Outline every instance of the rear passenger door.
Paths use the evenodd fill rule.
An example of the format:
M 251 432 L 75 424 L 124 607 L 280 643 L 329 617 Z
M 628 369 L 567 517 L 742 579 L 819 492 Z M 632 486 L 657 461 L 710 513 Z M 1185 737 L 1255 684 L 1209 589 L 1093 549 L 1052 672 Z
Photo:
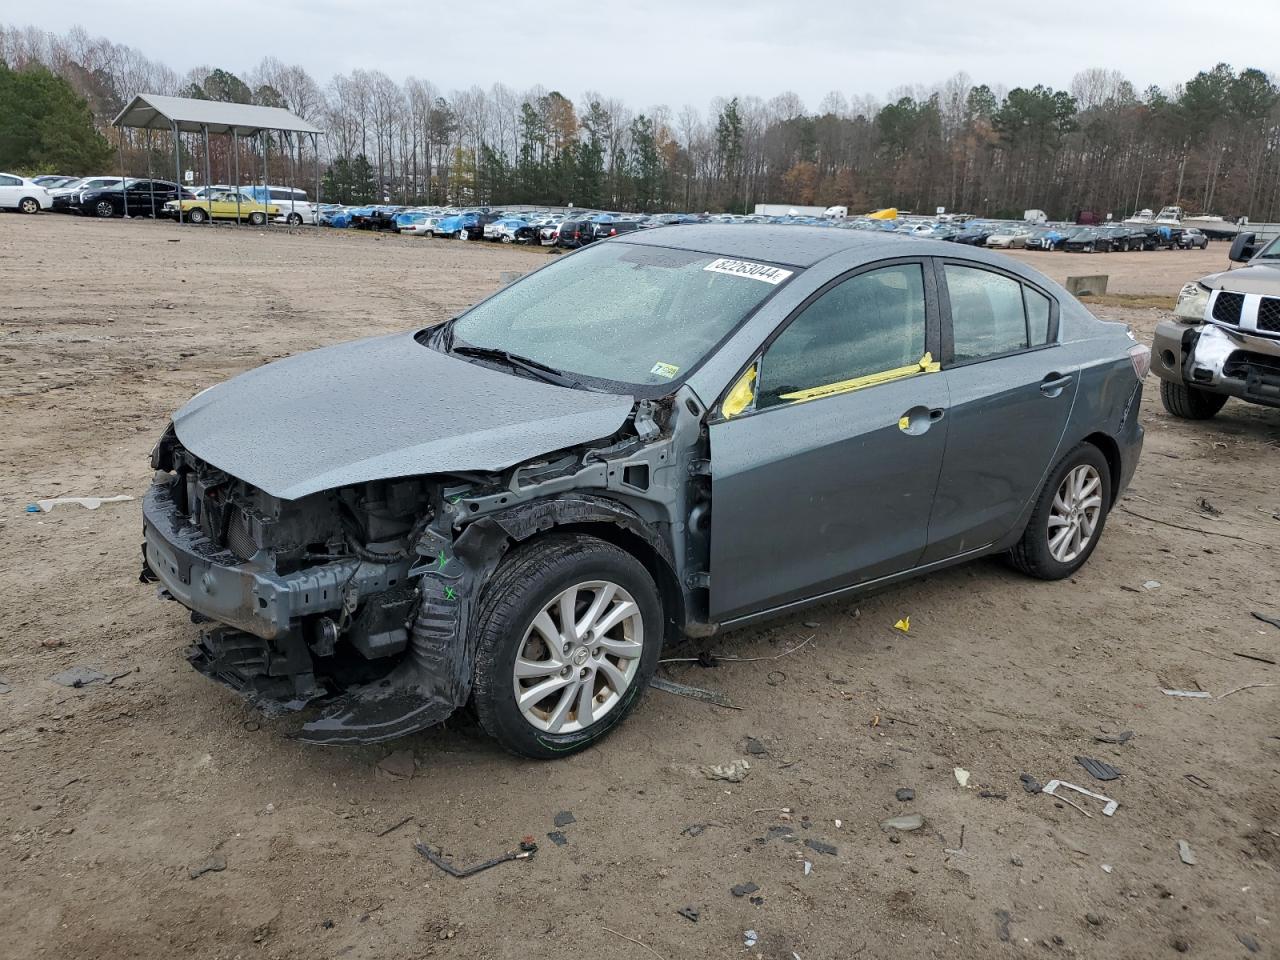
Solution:
M 23 185 L 22 180 L 17 177 L 5 174 L 0 174 L 0 206 L 7 207 L 16 207 L 21 198 L 19 194 Z
M 948 440 L 929 529 L 929 543 L 922 562 L 934 562 L 987 546 L 1012 532 L 1026 504 L 1036 493 L 1058 456 L 1081 372 L 1058 344 L 1058 304 L 1047 291 L 990 265 L 967 261 L 935 261 L 942 308 L 942 365 L 950 396 Z

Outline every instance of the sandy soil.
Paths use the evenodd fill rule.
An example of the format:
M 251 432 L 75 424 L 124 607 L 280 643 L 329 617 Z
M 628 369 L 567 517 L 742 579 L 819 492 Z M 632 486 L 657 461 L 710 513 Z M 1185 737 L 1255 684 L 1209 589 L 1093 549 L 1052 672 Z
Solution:
M 181 659 L 196 628 L 139 582 L 140 503 L 24 514 L 36 497 L 144 492 L 149 450 L 171 411 L 197 390 L 272 357 L 442 318 L 496 286 L 500 273 L 542 263 L 540 251 L 338 232 L 315 234 L 0 215 L 0 640 L 0 908 L 3 958 L 377 958 L 654 957 L 886 958 L 1052 956 L 1112 958 L 1203 957 L 1278 956 L 1280 933 L 1280 687 L 1253 687 L 1220 699 L 1172 699 L 1160 687 L 1227 692 L 1246 684 L 1280 682 L 1280 668 L 1235 653 L 1280 661 L 1280 631 L 1249 617 L 1252 609 L 1279 613 L 1280 499 L 1275 483 L 1280 414 L 1232 401 L 1215 421 L 1198 425 L 1168 419 L 1148 383 L 1146 457 L 1091 562 L 1071 582 L 1033 583 L 996 562 L 980 562 L 879 595 L 716 638 L 713 652 L 742 657 L 775 657 L 812 635 L 803 650 L 773 662 L 665 666 L 667 676 L 724 691 L 742 710 L 725 710 L 654 691 L 606 744 L 560 763 L 526 763 L 499 752 L 465 717 L 404 742 L 418 761 L 413 779 L 394 779 L 377 767 L 390 748 L 320 749 L 295 744 Z M 1108 271 L 1118 292 L 1171 294 L 1186 280 L 1226 265 L 1224 245 L 1202 253 L 1025 256 L 1054 275 Z M 418 836 L 468 863 L 498 854 L 529 833 L 543 845 L 535 857 L 458 882 L 414 852 Z M 1098 787 L 1121 803 L 1114 817 L 1091 816 L 1020 787 L 1020 773 Z M 698 766 L 750 755 L 751 773 L 741 785 L 705 780 Z M 48 678 L 80 664 L 117 678 L 70 690 Z M 878 822 L 909 810 L 925 815 L 925 829 L 892 837 Z M 1097 308 L 1149 336 L 1158 312 Z M 1097 785 L 1073 756 L 1110 761 L 1124 776 Z M 561 811 L 574 814 L 561 847 L 546 839 Z M 188 875 L 212 856 L 226 858 L 224 871 Z M 1125 729 L 1136 733 L 1123 747 L 1094 740 Z M 1180 863 L 1178 840 L 1189 841 L 1198 863 Z M 759 903 L 729 888 L 754 882 Z M 909 614 L 909 635 L 891 628 Z

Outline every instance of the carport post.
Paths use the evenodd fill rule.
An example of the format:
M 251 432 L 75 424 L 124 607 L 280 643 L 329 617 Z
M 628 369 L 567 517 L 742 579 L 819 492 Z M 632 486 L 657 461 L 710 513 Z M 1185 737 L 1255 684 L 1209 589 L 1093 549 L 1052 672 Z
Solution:
M 316 160 L 316 186 L 314 206 L 314 214 L 313 225 L 317 227 L 320 225 L 319 216 L 320 194 L 321 186 L 320 157 L 318 147 L 318 134 L 312 133 L 313 144 Z
M 294 148 L 291 152 L 290 161 L 291 168 L 290 175 L 290 220 L 296 212 L 296 205 L 295 188 L 297 172 L 297 159 L 298 155 L 297 151 L 300 150 L 300 141 L 293 141 L 293 137 L 290 133 L 290 139 Z
M 206 179 L 205 191 L 210 191 L 212 186 L 211 179 L 210 150 L 208 128 L 207 124 L 202 125 Z M 213 218 L 211 214 L 212 206 L 212 202 L 211 195 L 207 193 L 206 198 L 206 203 L 210 210 L 210 215 L 207 222 L 211 228 L 213 224 Z M 178 189 L 181 190 L 181 184 Z
M 176 120 L 171 120 L 171 127 L 174 139 L 175 155 L 175 182 L 178 193 L 178 222 L 180 226 L 183 222 L 183 211 L 181 193 L 182 188 L 181 165 L 181 152 L 180 139 L 177 122 Z
M 266 130 L 261 130 L 260 135 L 262 140 L 263 170 L 262 189 L 264 197 L 269 199 L 268 178 L 268 139 Z M 269 227 L 270 221 L 269 214 L 265 219 L 265 225 Z M 264 199 L 263 201 L 265 209 L 268 199 Z
M 151 210 L 153 219 L 158 219 L 156 213 L 154 193 L 154 180 L 152 172 L 152 130 L 148 127 L 147 148 L 147 167 Z
M 123 217 L 129 218 L 128 203 L 127 179 L 124 155 L 124 129 L 122 126 L 120 130 L 119 149 L 119 156 L 122 174 L 121 181 L 121 188 L 124 207 Z
M 237 225 L 241 224 L 241 200 L 239 190 L 239 158 L 238 137 L 234 127 L 232 132 L 234 159 L 234 187 L 236 199 L 237 213 Z

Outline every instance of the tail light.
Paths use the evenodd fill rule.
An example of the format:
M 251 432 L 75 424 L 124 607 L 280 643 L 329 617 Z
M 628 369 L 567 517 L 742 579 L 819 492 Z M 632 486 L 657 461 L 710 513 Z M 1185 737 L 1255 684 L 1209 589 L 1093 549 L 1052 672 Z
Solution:
M 611 228 L 608 235 L 611 236 L 616 236 L 617 232 L 616 228 Z
M 1136 344 L 1127 350 L 1136 376 L 1139 381 L 1144 381 L 1150 369 L 1151 363 L 1151 349 L 1143 344 Z

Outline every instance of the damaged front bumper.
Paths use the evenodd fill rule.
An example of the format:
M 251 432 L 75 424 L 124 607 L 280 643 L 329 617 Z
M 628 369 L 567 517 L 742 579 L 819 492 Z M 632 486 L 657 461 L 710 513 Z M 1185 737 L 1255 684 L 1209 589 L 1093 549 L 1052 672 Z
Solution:
M 1153 346 L 1153 370 L 1163 379 L 1215 393 L 1226 394 L 1249 402 L 1280 408 L 1280 338 L 1251 335 L 1210 323 L 1194 326 L 1166 320 L 1157 325 Z

